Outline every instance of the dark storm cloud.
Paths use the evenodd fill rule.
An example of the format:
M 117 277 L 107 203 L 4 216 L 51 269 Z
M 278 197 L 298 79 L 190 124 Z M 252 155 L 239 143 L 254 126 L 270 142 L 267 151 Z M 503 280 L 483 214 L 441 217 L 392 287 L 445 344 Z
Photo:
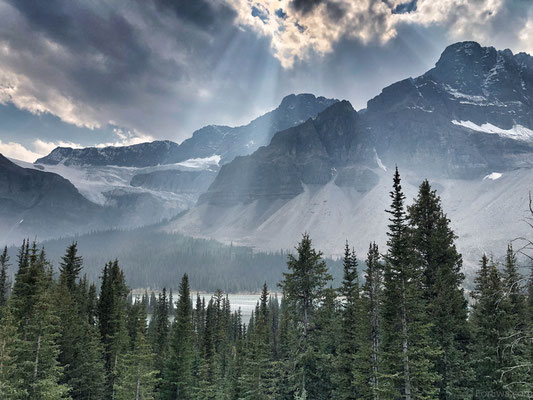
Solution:
M 46 47 L 48 43 L 41 40 L 34 40 L 36 35 L 61 46 L 62 51 L 67 54 L 70 64 L 65 64 L 63 58 L 61 68 L 65 76 L 76 88 L 77 94 L 96 101 L 109 102 L 129 99 L 132 91 L 131 83 L 137 83 L 146 74 L 172 80 L 179 76 L 180 66 L 174 63 L 160 62 L 133 25 L 120 14 L 121 9 L 111 10 L 88 8 L 89 3 L 64 0 L 52 0 L 44 2 L 38 2 L 26 0 L 13 0 L 10 5 L 16 8 L 27 22 L 27 27 L 33 32 L 13 32 L 10 38 L 11 46 L 22 53 L 24 50 L 43 53 L 47 51 Z
M 19 89 L 19 102 L 12 98 L 13 104 L 25 109 L 50 112 L 69 122 L 87 126 L 104 125 L 111 122 L 152 134 L 174 131 L 178 140 L 190 132 L 190 128 L 176 122 L 186 120 L 191 111 L 188 107 L 203 96 L 216 64 L 238 30 L 233 24 L 234 12 L 226 5 L 205 0 L 185 1 L 155 0 L 151 1 L 82 2 L 67 0 L 33 1 L 25 0 L 0 0 L 3 11 L 0 16 L 0 43 L 6 43 L 10 51 L 0 55 L 0 73 L 4 72 L 22 88 L 21 81 L 28 80 L 26 88 Z M 0 102 L 5 101 L 0 92 Z M 16 85 L 8 81 L 7 85 Z
M 304 14 L 306 14 L 312 11 L 319 5 L 322 3 L 326 2 L 326 0 L 293 0 L 290 4 L 293 9 L 300 12 Z
M 216 25 L 224 24 L 232 20 L 235 16 L 235 11 L 226 5 L 222 4 L 215 5 L 214 1 L 206 0 L 153 0 L 155 4 L 165 11 L 169 10 L 173 12 L 177 18 L 193 23 L 205 29 L 211 29 Z M 138 0 L 142 2 L 146 0 Z

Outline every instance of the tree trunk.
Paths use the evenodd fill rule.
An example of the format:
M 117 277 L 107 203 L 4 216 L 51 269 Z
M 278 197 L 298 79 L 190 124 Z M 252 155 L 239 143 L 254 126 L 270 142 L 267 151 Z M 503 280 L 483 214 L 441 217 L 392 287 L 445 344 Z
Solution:
M 139 371 L 139 367 L 137 367 L 137 374 L 136 389 L 135 400 L 139 400 L 140 398 L 140 380 Z
M 379 351 L 379 314 L 377 299 L 377 293 L 378 288 L 374 287 L 371 287 L 370 299 L 371 309 L 371 329 L 372 351 L 372 374 L 373 396 L 373 400 L 379 400 L 379 378 L 378 374 L 379 372 L 378 366 L 379 360 L 378 350 Z

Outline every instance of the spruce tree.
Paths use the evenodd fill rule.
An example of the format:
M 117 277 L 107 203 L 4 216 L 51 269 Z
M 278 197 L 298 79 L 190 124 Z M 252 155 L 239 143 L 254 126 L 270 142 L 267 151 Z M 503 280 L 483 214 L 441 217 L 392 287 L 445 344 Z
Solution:
M 505 336 L 507 325 L 505 307 L 501 306 L 503 294 L 501 277 L 493 261 L 488 259 L 486 255 L 482 256 L 480 269 L 475 279 L 475 288 L 472 294 L 475 301 L 472 311 L 471 320 L 474 343 L 474 349 L 473 360 L 475 371 L 474 399 L 486 398 L 494 393 L 499 393 L 501 397 L 506 393 L 502 379 L 502 373 L 505 366 L 503 355 L 503 348 L 501 340 Z
M 375 243 L 371 243 L 367 255 L 366 263 L 365 282 L 362 289 L 362 301 L 363 315 L 361 323 L 363 332 L 362 336 L 360 353 L 362 353 L 358 360 L 359 364 L 363 367 L 359 381 L 360 387 L 368 387 L 364 394 L 365 398 L 376 400 L 380 399 L 381 391 L 380 386 L 381 364 L 381 337 L 382 333 L 381 320 L 383 268 L 380 262 L 380 256 L 378 247 Z
M 192 305 L 190 297 L 190 289 L 188 275 L 184 274 L 180 284 L 177 305 L 175 312 L 176 316 L 172 329 L 172 333 L 170 338 L 169 355 L 163 375 L 163 381 L 161 385 L 161 398 L 170 400 L 179 399 L 183 399 L 188 400 L 193 398 L 194 390 L 194 374 L 195 346 L 193 326 L 193 314 Z
M 1 312 L 1 308 L 5 306 L 7 303 L 9 285 L 8 284 L 8 267 L 10 266 L 9 262 L 9 258 L 7 249 L 6 245 L 0 257 L 0 319 L 2 315 Z
M 516 258 L 511 244 L 509 244 L 507 250 L 503 275 L 503 296 L 499 306 L 505 309 L 506 332 L 501 339 L 503 365 L 502 372 L 502 380 L 505 387 L 508 392 L 514 395 L 526 392 L 531 388 L 531 382 L 528 383 L 529 377 L 530 362 L 528 349 L 530 338 L 528 331 L 527 309 L 526 296 L 523 289 L 524 279 L 518 270 Z
M 405 197 L 402 191 L 400 175 L 396 167 L 393 183 L 393 189 L 390 194 L 392 202 L 391 207 L 387 212 L 391 215 L 387 240 L 388 250 L 385 259 L 383 302 L 383 370 L 385 374 L 383 381 L 387 398 L 402 397 L 406 400 L 425 398 L 431 399 L 439 396 L 436 387 L 439 377 L 435 372 L 434 360 L 438 352 L 434 347 L 429 335 L 430 326 L 427 319 L 422 288 L 422 271 L 413 258 L 413 246 L 405 212 Z
M 356 360 L 359 348 L 359 336 L 361 319 L 360 298 L 356 255 L 350 251 L 347 241 L 345 247 L 343 265 L 343 278 L 342 285 L 338 293 L 343 297 L 341 317 L 341 327 L 338 360 L 337 358 L 336 386 L 335 398 L 340 400 L 344 399 L 348 400 L 361 398 L 358 388 L 356 378 L 356 369 L 357 365 Z
M 432 324 L 430 332 L 431 338 L 442 350 L 441 354 L 437 359 L 437 371 L 441 378 L 439 385 L 439 400 L 461 400 L 471 396 L 471 374 L 468 367 L 468 354 L 470 339 L 467 322 L 467 303 L 462 286 L 464 279 L 462 271 L 462 256 L 457 252 L 454 241 L 457 237 L 449 226 L 450 222 L 442 210 L 441 202 L 435 191 L 431 189 L 429 182 L 426 180 L 420 185 L 418 195 L 413 205 L 409 206 L 407 218 L 411 232 L 411 244 L 413 251 L 413 262 L 422 272 L 422 286 L 429 320 Z
M 305 394 L 311 397 L 315 394 L 307 391 L 308 380 L 312 374 L 309 359 L 313 357 L 313 351 L 309 344 L 309 333 L 314 324 L 314 315 L 317 307 L 324 299 L 327 283 L 332 280 L 321 252 L 317 252 L 313 247 L 308 234 L 304 234 L 296 249 L 296 257 L 289 253 L 287 264 L 289 272 L 283 274 L 284 277 L 280 284 L 284 297 L 290 310 L 290 318 L 301 328 L 298 334 L 297 342 L 293 344 L 292 353 L 289 357 L 293 365 L 290 379 L 295 390 L 295 394 L 301 396 Z
M 128 339 L 126 325 L 126 315 L 128 290 L 125 282 L 124 275 L 118 264 L 116 260 L 105 265 L 102 278 L 100 296 L 98 300 L 97 311 L 100 334 L 104 350 L 104 362 L 106 373 L 106 398 L 114 398 L 114 385 L 116 377 L 118 373 L 120 355 L 126 352 L 128 345 Z
M 169 318 L 169 305 L 165 287 L 163 290 L 159 295 L 155 310 L 150 325 L 150 339 L 153 350 L 156 356 L 155 365 L 161 371 L 163 370 L 165 362 L 164 362 L 168 347 L 168 342 L 170 329 Z
M 62 258 L 59 269 L 60 271 L 60 282 L 65 284 L 69 291 L 69 292 L 73 293 L 75 289 L 79 275 L 79 274 L 82 269 L 82 257 L 77 255 L 77 243 L 73 242 L 72 244 L 68 246 L 65 254 Z
M 244 375 L 242 379 L 242 398 L 263 400 L 274 398 L 276 393 L 276 389 L 274 383 L 274 372 L 272 368 L 271 355 L 270 314 L 270 310 L 268 305 L 269 297 L 268 287 L 264 283 L 254 323 L 254 329 L 252 334 L 248 336 L 248 344 L 244 369 Z
M 155 367 L 155 354 L 152 352 L 150 343 L 146 340 L 146 317 L 144 307 L 139 307 L 139 313 L 136 325 L 136 331 L 133 342 L 129 350 L 120 356 L 121 360 L 119 364 L 117 377 L 114 382 L 114 398 L 117 400 L 133 400 L 154 399 L 156 395 L 156 387 L 158 383 L 157 376 L 159 372 Z M 177 400 L 183 397 L 176 397 Z
M 13 372 L 15 366 L 13 356 L 16 345 L 20 343 L 16 326 L 9 308 L 4 311 L 0 326 L 0 399 L 8 399 L 13 397 L 15 388 L 16 376 Z
M 58 361 L 60 350 L 56 342 L 59 335 L 59 318 L 55 312 L 53 305 L 53 296 L 54 284 L 51 269 L 48 268 L 44 273 L 37 278 L 34 295 L 36 300 L 28 319 L 12 353 L 14 367 L 8 380 L 13 383 L 14 399 L 69 399 L 69 387 L 61 383 L 64 370 Z M 39 262 L 36 257 L 30 263 Z

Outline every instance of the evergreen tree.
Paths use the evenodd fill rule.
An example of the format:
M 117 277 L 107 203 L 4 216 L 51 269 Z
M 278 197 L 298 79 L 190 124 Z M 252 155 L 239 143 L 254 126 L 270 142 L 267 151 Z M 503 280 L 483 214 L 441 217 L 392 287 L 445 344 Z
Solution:
M 33 295 L 36 301 L 27 320 L 22 334 L 19 338 L 12 353 L 14 367 L 8 380 L 13 384 L 13 399 L 41 399 L 46 400 L 69 399 L 69 387 L 61 383 L 63 370 L 57 359 L 60 351 L 56 341 L 60 333 L 58 329 L 59 319 L 54 310 L 53 305 L 52 291 L 54 290 L 51 269 L 47 269 L 47 271 L 38 277 Z M 30 263 L 40 262 L 34 257 Z
M 185 274 L 182 279 L 180 284 L 176 312 L 176 317 L 172 328 L 172 332 L 170 340 L 169 354 L 165 370 L 164 370 L 161 394 L 161 398 L 170 400 L 179 399 L 189 400 L 193 398 L 194 390 L 194 373 L 195 347 L 193 325 L 193 314 L 192 305 L 190 297 L 190 289 L 188 276 Z
M 7 249 L 6 245 L 0 257 L 0 312 L 2 307 L 4 307 L 7 303 L 9 285 L 8 284 L 8 267 L 10 266 L 9 262 L 9 258 Z M 0 319 L 1 317 L 1 311 L 0 313 Z
M 533 391 L 533 265 L 530 265 L 530 271 L 529 278 L 527 282 L 527 314 L 526 318 L 527 324 L 525 330 L 525 334 L 526 340 L 529 344 L 527 349 L 528 361 L 526 364 L 529 370 L 529 376 L 527 381 L 529 386 L 528 389 L 530 392 Z
M 385 258 L 385 262 L 382 322 L 384 328 L 383 343 L 383 370 L 385 374 L 383 381 L 387 399 L 401 397 L 406 400 L 417 399 L 433 399 L 439 395 L 436 386 L 439 378 L 435 371 L 434 360 L 437 354 L 429 335 L 429 325 L 425 310 L 425 303 L 422 290 L 422 271 L 413 258 L 413 246 L 406 218 L 404 203 L 405 197 L 402 191 L 400 175 L 396 167 L 393 184 L 393 189 L 390 194 L 392 200 L 391 207 L 387 212 L 391 214 L 388 235 L 388 252 Z
M 268 304 L 269 298 L 269 291 L 265 282 L 254 322 L 254 327 L 253 334 L 248 336 L 248 345 L 245 362 L 244 375 L 242 379 L 242 399 L 256 399 L 260 400 L 273 399 L 276 393 L 276 389 L 274 385 L 274 372 L 272 368 L 271 356 L 270 311 Z
M 62 261 L 59 268 L 60 272 L 60 282 L 65 284 L 71 294 L 74 292 L 79 275 L 79 274 L 82 269 L 82 257 L 77 255 L 77 243 L 73 242 L 70 246 L 68 246 L 65 254 L 62 258 Z
M 363 317 L 361 322 L 363 331 L 360 352 L 362 353 L 358 360 L 364 369 L 361 373 L 360 386 L 367 385 L 368 389 L 364 394 L 366 398 L 374 400 L 379 400 L 381 392 L 380 386 L 381 362 L 381 337 L 382 333 L 381 320 L 383 268 L 380 262 L 380 256 L 378 247 L 375 243 L 371 243 L 367 254 L 365 280 L 363 287 L 362 296 Z
M 343 299 L 342 305 L 340 341 L 339 346 L 339 353 L 337 362 L 336 385 L 337 388 L 335 398 L 340 400 L 345 399 L 358 399 L 361 395 L 357 384 L 356 375 L 356 358 L 358 354 L 360 337 L 359 337 L 361 321 L 360 299 L 358 275 L 357 267 L 358 265 L 355 253 L 351 252 L 347 241 L 345 246 L 343 266 L 344 270 L 342 285 L 339 291 Z
M 14 320 L 9 308 L 4 311 L 0 326 L 0 399 L 8 399 L 13 397 L 15 388 L 14 385 L 16 376 L 13 372 L 15 366 L 13 356 L 16 345 L 20 343 Z
M 503 356 L 502 339 L 506 331 L 507 326 L 505 308 L 501 306 L 503 294 L 500 275 L 493 261 L 483 255 L 480 269 L 475 280 L 476 285 L 472 295 L 475 301 L 472 312 L 471 318 L 474 347 L 473 361 L 476 375 L 474 393 L 474 399 L 480 399 L 485 398 L 493 393 L 499 393 L 501 397 L 505 391 L 502 379 L 502 371 L 505 366 Z
M 418 195 L 413 205 L 408 207 L 408 221 L 411 231 L 411 244 L 414 251 L 414 262 L 423 273 L 422 278 L 423 293 L 427 306 L 428 318 L 432 325 L 430 332 L 432 341 L 440 347 L 443 353 L 437 358 L 437 371 L 441 378 L 439 385 L 439 400 L 462 400 L 471 396 L 471 373 L 468 367 L 468 354 L 470 338 L 467 322 L 467 304 L 462 286 L 464 279 L 461 255 L 457 252 L 454 242 L 457 237 L 449 226 L 450 222 L 442 210 L 440 199 L 427 180 L 420 185 Z
M 126 326 L 126 313 L 128 289 L 126 287 L 123 273 L 116 260 L 105 265 L 102 278 L 100 296 L 98 300 L 97 310 L 100 334 L 104 350 L 104 362 L 106 373 L 106 390 L 105 394 L 106 398 L 114 399 L 114 384 L 118 371 L 120 355 L 125 353 L 128 347 L 128 338 Z
M 318 305 L 323 301 L 327 283 L 332 280 L 321 252 L 317 252 L 313 247 L 308 234 L 304 234 L 302 239 L 296 249 L 297 257 L 289 253 L 287 264 L 289 272 L 283 274 L 284 277 L 280 285 L 289 308 L 291 317 L 301 328 L 298 340 L 293 346 L 291 359 L 294 364 L 293 372 L 291 378 L 296 394 L 301 396 L 305 393 L 312 398 L 314 394 L 307 391 L 308 378 L 312 373 L 308 359 L 313 357 L 312 350 L 309 345 L 309 332 L 314 323 L 313 317 Z
M 165 357 L 168 349 L 168 342 L 170 329 L 169 320 L 169 305 L 165 287 L 162 292 L 160 293 L 150 324 L 150 339 L 153 351 L 156 355 L 155 366 L 161 371 L 163 370 Z
M 152 353 L 151 346 L 146 338 L 146 317 L 144 307 L 139 307 L 139 312 L 136 325 L 136 331 L 131 348 L 121 356 L 122 360 L 118 369 L 118 375 L 114 383 L 115 400 L 143 400 L 154 399 L 156 394 L 156 388 L 158 381 L 158 372 L 155 366 L 155 354 Z
M 511 244 L 509 244 L 507 249 L 503 279 L 503 297 L 500 303 L 500 307 L 505 309 L 506 332 L 501 339 L 503 365 L 502 372 L 502 380 L 506 390 L 513 395 L 526 392 L 531 389 L 532 382 L 528 382 L 529 378 L 529 371 L 531 362 L 529 358 L 528 346 L 531 339 L 528 332 L 527 319 L 527 301 L 526 296 L 523 290 L 523 278 L 519 272 L 517 266 L 516 258 Z

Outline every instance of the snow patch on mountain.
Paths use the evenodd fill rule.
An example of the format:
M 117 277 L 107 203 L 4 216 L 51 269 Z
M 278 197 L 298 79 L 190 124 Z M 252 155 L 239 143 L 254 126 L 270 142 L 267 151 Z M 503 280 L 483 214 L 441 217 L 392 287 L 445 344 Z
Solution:
M 175 164 L 177 165 L 189 168 L 198 169 L 206 169 L 212 166 L 218 166 L 222 156 L 214 154 L 212 156 L 204 158 L 195 158 L 186 160 L 182 162 Z
M 497 180 L 503 176 L 503 174 L 501 173 L 496 172 L 491 172 L 493 173 L 487 175 L 482 179 L 484 180 L 488 180 L 486 179 L 493 180 Z
M 374 150 L 376 161 L 380 169 L 384 170 L 382 171 L 387 171 L 387 170 L 386 166 L 382 163 L 382 161 L 379 157 L 376 150 L 374 148 Z
M 452 124 L 464 127 L 478 132 L 482 132 L 491 134 L 495 134 L 516 140 L 525 141 L 529 142 L 533 141 L 533 130 L 518 124 L 513 126 L 511 129 L 503 129 L 496 126 L 490 123 L 485 123 L 481 125 L 478 125 L 471 121 L 463 121 L 451 120 Z

